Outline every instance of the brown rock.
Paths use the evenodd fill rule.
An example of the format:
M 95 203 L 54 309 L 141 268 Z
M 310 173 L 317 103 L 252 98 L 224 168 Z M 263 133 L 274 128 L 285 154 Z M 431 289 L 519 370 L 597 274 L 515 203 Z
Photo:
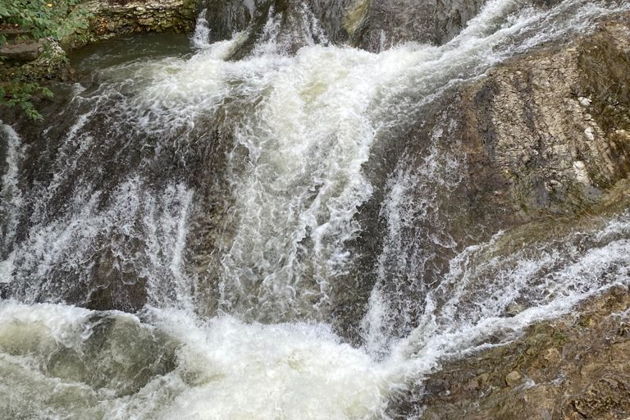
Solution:
M 558 320 L 540 323 L 529 328 L 521 338 L 506 346 L 487 350 L 467 359 L 446 363 L 441 371 L 436 373 L 428 379 L 426 386 L 430 388 L 432 381 L 458 383 L 465 379 L 466 372 L 484 369 L 491 371 L 490 382 L 505 381 L 510 387 L 493 388 L 461 389 L 448 395 L 442 394 L 425 395 L 419 403 L 424 406 L 423 419 L 461 418 L 474 419 L 502 418 L 509 419 L 625 419 L 630 415 L 630 339 L 622 331 L 628 319 L 618 315 L 630 309 L 630 294 L 627 287 L 618 287 L 601 296 L 592 298 L 579 306 L 575 312 L 583 315 L 568 315 Z M 526 382 L 527 386 L 517 386 L 524 381 L 520 372 L 535 372 L 537 377 L 535 383 Z M 552 343 L 558 343 L 558 337 L 563 337 L 562 353 Z M 585 317 L 596 322 L 585 325 L 578 320 Z M 545 367 L 541 366 L 540 360 L 549 361 Z
M 550 348 L 545 351 L 543 358 L 547 361 L 551 363 L 556 363 L 560 361 L 561 359 L 561 355 L 559 351 L 555 348 Z
M 512 371 L 505 377 L 505 381 L 508 386 L 515 386 L 521 383 L 522 379 L 522 375 L 517 371 Z

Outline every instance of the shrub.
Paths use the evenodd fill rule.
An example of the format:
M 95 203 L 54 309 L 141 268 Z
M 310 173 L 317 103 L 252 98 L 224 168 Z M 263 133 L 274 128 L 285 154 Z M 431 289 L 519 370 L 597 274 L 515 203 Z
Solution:
M 80 6 L 81 0 L 12 0 L 8 1 L 0 1 L 0 27 L 8 28 L 21 29 L 17 39 L 35 39 L 48 38 L 52 40 L 59 41 L 88 26 L 88 13 Z M 0 105 L 10 107 L 19 107 L 30 119 L 39 119 L 42 118 L 33 105 L 32 101 L 34 97 L 48 97 L 53 94 L 37 82 L 37 77 L 22 69 L 12 69 L 8 74 L 7 80 L 0 83 Z M 0 32 L 0 46 L 7 42 L 7 36 Z

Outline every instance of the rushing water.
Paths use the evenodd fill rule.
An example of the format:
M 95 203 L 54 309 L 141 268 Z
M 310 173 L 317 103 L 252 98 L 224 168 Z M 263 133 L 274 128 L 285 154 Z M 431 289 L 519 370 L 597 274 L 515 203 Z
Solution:
M 2 167 L 0 290 L 9 297 L 0 303 L 0 418 L 384 418 L 389 398 L 437 367 L 440 360 L 487 346 L 487 337 L 509 339 L 532 322 L 562 314 L 584 298 L 630 278 L 630 214 L 581 225 L 557 238 L 546 238 L 511 253 L 500 249 L 507 233 L 499 232 L 488 241 L 461 248 L 449 234 L 440 200 L 460 183 L 465 164 L 454 148 L 439 143 L 454 122 L 445 120 L 434 130 L 421 161 L 403 155 L 384 181 L 380 215 L 386 225 L 381 247 L 371 257 L 374 266 L 357 267 L 357 253 L 350 245 L 366 229 L 357 217 L 362 206 L 374 196 L 374 182 L 364 170 L 379 142 L 395 140 L 392 134 L 452 87 L 481 76 L 491 66 L 543 43 L 588 30 L 595 18 L 623 9 L 627 4 L 568 0 L 550 9 L 535 8 L 519 0 L 490 0 L 456 37 L 441 47 L 408 43 L 376 54 L 343 46 L 331 46 L 308 8 L 301 9 L 303 46 L 292 55 L 279 19 L 271 14 L 254 49 L 240 61 L 227 58 L 247 40 L 247 30 L 226 41 L 208 42 L 212 29 L 201 13 L 189 47 L 133 54 L 102 48 L 102 53 L 84 57 L 81 65 L 98 71 L 72 87 L 66 103 L 46 115 L 50 123 L 37 142 L 27 142 L 8 125 L 1 126 L 6 159 Z M 450 256 L 438 281 L 423 281 L 420 275 L 440 254 Z M 340 306 L 357 303 L 352 320 L 340 315 Z M 358 325 L 354 339 L 340 333 L 347 322 Z M 510 303 L 524 305 L 516 316 L 506 315 Z M 369 291 L 347 300 L 355 286 Z

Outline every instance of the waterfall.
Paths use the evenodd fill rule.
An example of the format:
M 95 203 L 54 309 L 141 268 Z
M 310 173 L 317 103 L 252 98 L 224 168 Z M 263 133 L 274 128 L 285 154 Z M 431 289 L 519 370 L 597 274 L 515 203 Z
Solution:
M 630 279 L 630 213 L 580 224 L 556 237 L 542 235 L 523 248 L 510 247 L 508 231 L 464 244 L 455 240 L 451 217 L 459 209 L 449 206 L 466 170 L 453 120 L 439 119 L 419 154 L 397 153 L 390 168 L 367 171 L 392 157 L 380 155 L 387 146 L 395 150 L 403 131 L 455 88 L 481 77 L 489 68 L 541 45 L 588 31 L 595 19 L 628 9 L 628 4 L 567 0 L 551 8 L 537 8 L 522 0 L 489 0 L 458 34 L 441 46 L 407 42 L 376 53 L 333 43 L 314 12 L 302 2 L 293 16 L 270 7 L 263 9 L 266 22 L 258 33 L 255 24 L 234 31 L 232 38 L 214 42 L 210 3 L 200 12 L 190 48 L 166 56 L 134 58 L 100 67 L 91 78 L 75 83 L 63 104 L 46 116 L 49 124 L 34 141 L 4 121 L 0 135 L 5 147 L 0 208 L 0 293 L 0 389 L 0 412 L 12 417 L 57 418 L 385 418 L 389 399 L 438 367 L 441 360 L 510 341 L 533 322 L 558 317 L 586 298 Z M 364 213 L 370 205 L 383 225 L 378 238 L 371 238 Z M 250 16 L 261 5 L 244 2 Z M 523 307 L 517 314 L 507 314 L 515 302 Z M 242 53 L 256 33 L 254 48 Z
M 16 215 L 18 210 L 23 203 L 21 192 L 18 186 L 18 173 L 19 175 L 18 162 L 20 159 L 23 147 L 18 135 L 10 126 L 2 125 L 3 137 L 6 138 L 6 158 L 4 172 L 2 178 L 2 189 L 0 190 L 2 199 L 0 203 L 0 214 L 4 222 L 0 226 L 0 231 L 2 238 L 0 245 L 0 250 L 4 258 L 0 263 L 0 283 L 5 283 L 10 281 L 11 277 L 13 254 L 11 251 L 11 246 L 15 236 L 15 232 L 18 222 Z
M 211 46 L 209 41 L 210 37 L 210 29 L 209 24 L 205 16 L 207 12 L 207 9 L 202 9 L 197 18 L 195 27 L 195 31 L 191 39 L 192 45 L 197 48 L 206 48 Z

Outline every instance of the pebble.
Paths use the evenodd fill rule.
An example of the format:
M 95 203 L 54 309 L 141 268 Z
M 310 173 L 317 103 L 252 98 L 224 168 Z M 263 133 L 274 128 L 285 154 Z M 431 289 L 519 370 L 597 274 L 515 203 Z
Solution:
M 579 97 L 578 100 L 581 105 L 585 107 L 589 106 L 591 104 L 591 100 L 589 98 L 583 97 Z
M 505 380 L 508 386 L 514 386 L 520 383 L 522 378 L 522 375 L 517 371 L 513 371 L 506 375 L 506 376 Z
M 595 139 L 595 135 L 594 131 L 592 127 L 589 127 L 585 129 L 584 133 L 588 139 L 592 141 Z

